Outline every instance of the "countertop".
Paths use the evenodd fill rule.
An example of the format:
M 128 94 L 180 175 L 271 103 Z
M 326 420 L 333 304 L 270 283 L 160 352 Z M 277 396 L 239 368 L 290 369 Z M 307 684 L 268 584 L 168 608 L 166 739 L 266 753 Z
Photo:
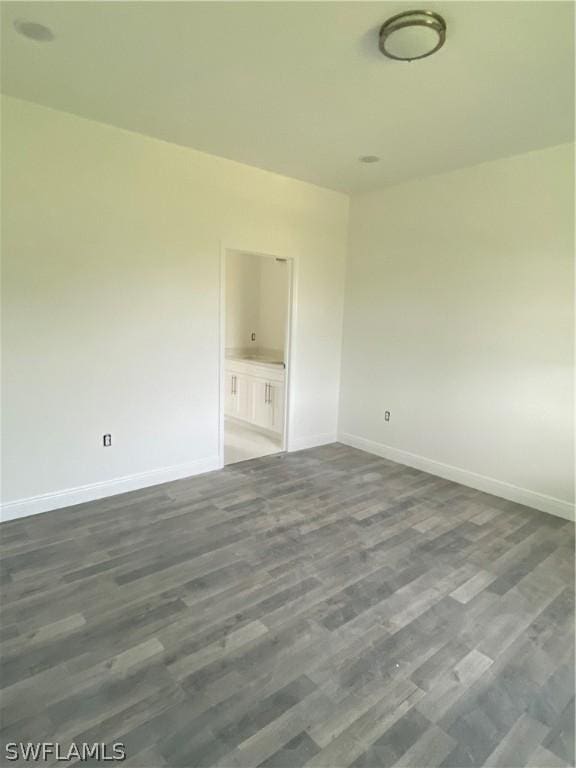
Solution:
M 226 360 L 241 362 L 251 362 L 259 364 L 271 365 L 283 368 L 285 368 L 285 364 L 284 361 L 278 359 L 265 354 L 226 354 Z

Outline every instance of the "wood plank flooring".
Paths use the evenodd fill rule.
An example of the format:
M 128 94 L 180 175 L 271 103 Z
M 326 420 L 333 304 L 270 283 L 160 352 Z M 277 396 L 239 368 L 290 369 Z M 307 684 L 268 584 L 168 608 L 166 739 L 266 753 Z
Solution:
M 574 526 L 567 522 L 338 444 L 290 454 L 265 457 L 185 480 L 1 525 L 2 562 L 2 741 L 125 743 L 129 766 L 386 768 L 390 766 L 574 766 Z

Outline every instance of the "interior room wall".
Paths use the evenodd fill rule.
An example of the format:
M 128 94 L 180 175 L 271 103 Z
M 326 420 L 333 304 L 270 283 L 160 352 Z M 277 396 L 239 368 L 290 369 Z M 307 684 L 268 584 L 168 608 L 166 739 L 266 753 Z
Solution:
M 230 350 L 257 350 L 284 352 L 288 303 L 288 264 L 267 256 L 233 251 L 228 251 L 226 255 L 225 285 L 226 315 L 226 348 Z M 251 334 L 256 334 L 256 339 L 252 341 Z
M 232 350 L 247 349 L 258 346 L 258 331 L 260 323 L 260 312 L 261 296 L 260 283 L 261 269 L 260 264 L 261 258 L 257 255 L 227 251 L 226 256 L 225 274 L 226 328 L 226 348 Z M 257 335 L 256 341 L 251 341 L 251 335 L 254 331 Z
M 573 146 L 563 145 L 357 196 L 352 199 L 346 293 L 340 423 L 341 438 L 346 442 L 453 479 L 568 517 L 573 516 L 574 486 L 573 428 L 574 424 L 574 300 L 573 245 L 574 229 Z
M 336 437 L 348 200 L 344 195 L 202 153 L 3 96 L 2 100 L 3 264 L 3 517 L 7 519 L 218 467 L 218 389 L 220 257 L 226 247 L 295 258 L 294 351 L 291 394 L 290 449 L 332 441 Z M 339 433 L 344 441 L 567 517 L 573 511 L 573 147 L 561 146 L 356 196 L 352 199 Z M 113 447 L 102 448 L 102 434 L 112 433 Z
M 332 441 L 336 437 L 348 202 L 347 196 L 244 165 L 4 96 L 2 102 L 3 134 L 3 494 L 5 519 L 212 469 L 218 466 L 220 256 L 226 247 L 295 258 L 294 352 L 290 406 L 289 447 L 295 449 Z M 112 433 L 112 448 L 102 448 L 102 434 Z
M 259 309 L 258 342 L 260 347 L 267 350 L 284 351 L 286 332 L 288 301 L 288 282 L 289 268 L 287 262 L 281 262 L 263 256 L 260 260 L 260 298 Z

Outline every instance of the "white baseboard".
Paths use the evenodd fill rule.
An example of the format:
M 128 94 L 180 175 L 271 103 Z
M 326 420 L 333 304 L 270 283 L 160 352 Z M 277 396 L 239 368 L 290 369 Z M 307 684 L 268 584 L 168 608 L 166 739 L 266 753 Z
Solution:
M 332 443 L 337 442 L 337 435 L 334 433 L 322 433 L 301 438 L 290 439 L 288 448 L 288 452 L 292 452 L 302 450 Z
M 338 437 L 339 442 L 391 460 L 496 496 L 558 516 L 573 522 L 575 518 L 575 507 L 572 503 L 482 475 L 367 439 L 347 433 L 341 433 Z
M 558 516 L 571 521 L 575 520 L 574 505 L 569 502 L 514 485 L 351 434 L 343 433 L 337 436 L 333 433 L 323 433 L 307 437 L 292 440 L 288 450 L 292 452 L 327 444 L 337 441 L 388 459 L 462 484 L 484 492 Z M 0 521 L 6 521 L 128 492 L 219 469 L 222 465 L 219 457 L 215 456 L 183 464 L 59 491 L 8 502 L 1 505 Z
M 222 464 L 217 456 L 198 460 L 187 463 L 131 475 L 109 480 L 3 503 L 0 509 L 0 521 L 6 521 L 103 498 L 160 484 L 167 482 L 192 476 L 219 469 Z

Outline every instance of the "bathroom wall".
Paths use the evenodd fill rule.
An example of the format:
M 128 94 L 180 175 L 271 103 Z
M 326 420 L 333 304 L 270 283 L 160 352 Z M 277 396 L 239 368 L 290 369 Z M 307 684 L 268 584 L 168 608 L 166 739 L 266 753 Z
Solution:
M 226 348 L 230 350 L 271 351 L 283 353 L 284 349 L 288 303 L 288 280 L 289 268 L 287 262 L 264 256 L 228 251 L 226 255 L 225 283 L 226 311 Z M 256 341 L 251 340 L 251 333 L 256 333 Z
M 226 325 L 226 349 L 233 350 L 256 348 L 258 341 L 251 341 L 251 333 L 256 331 L 259 325 L 260 315 L 260 257 L 251 254 L 228 251 L 226 255 L 225 277 Z
M 288 287 L 289 267 L 286 262 L 279 262 L 273 259 L 263 257 L 260 261 L 260 288 L 259 323 L 257 339 L 260 347 L 264 349 L 284 351 L 288 302 Z

